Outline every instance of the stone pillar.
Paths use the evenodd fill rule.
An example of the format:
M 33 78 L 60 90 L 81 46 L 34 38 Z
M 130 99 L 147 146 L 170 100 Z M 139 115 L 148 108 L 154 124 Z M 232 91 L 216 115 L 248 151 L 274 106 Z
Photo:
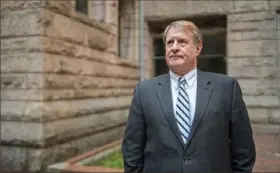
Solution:
M 119 6 L 119 1 L 104 1 L 105 9 L 105 23 L 107 23 L 111 25 L 112 27 L 113 33 L 110 38 L 109 45 L 107 51 L 116 54 L 114 55 L 118 55 L 118 51 L 119 47 L 118 48 L 119 38 L 119 34 L 118 30 L 119 24 L 118 19 L 119 21 L 119 14 L 118 10 Z
M 37 148 L 44 145 L 43 136 L 43 124 L 41 120 L 42 112 L 37 110 L 42 106 L 43 94 L 42 90 L 43 86 L 43 73 L 49 70 L 44 68 L 44 58 L 42 52 L 42 44 L 41 35 L 43 30 L 41 9 L 37 7 L 40 7 L 40 1 L 3 1 L 1 4 L 1 168 L 4 170 L 19 170 L 29 167 L 36 168 L 36 164 L 41 161 L 35 159 L 40 152 Z M 31 163 L 31 159 L 34 162 L 27 167 L 26 162 Z
M 154 77 L 154 56 L 153 43 L 153 39 L 149 31 L 148 24 L 145 20 L 145 27 L 144 25 L 145 30 L 144 32 L 145 36 L 144 53 L 145 51 L 144 57 L 145 55 L 145 79 L 149 79 L 153 77 Z
M 136 13 L 135 8 L 136 10 L 135 0 L 128 0 L 130 1 L 125 0 L 121 0 L 119 6 L 120 4 L 120 21 L 119 25 L 120 41 L 120 51 L 119 53 L 121 57 L 134 60 L 136 63 L 137 59 L 137 55 L 138 55 L 136 47 L 137 47 L 137 38 L 136 34 L 137 26 Z
M 95 0 L 93 1 L 88 1 L 89 10 L 88 8 L 89 13 L 89 15 L 88 13 L 89 18 L 95 19 L 95 20 L 104 22 L 105 20 L 105 1 L 99 0 Z

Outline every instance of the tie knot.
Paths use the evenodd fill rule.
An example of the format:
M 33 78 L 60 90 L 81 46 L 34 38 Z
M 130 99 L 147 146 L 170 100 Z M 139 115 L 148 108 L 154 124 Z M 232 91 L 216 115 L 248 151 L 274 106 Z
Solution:
M 186 83 L 186 81 L 184 77 L 179 77 L 179 85 L 185 85 Z

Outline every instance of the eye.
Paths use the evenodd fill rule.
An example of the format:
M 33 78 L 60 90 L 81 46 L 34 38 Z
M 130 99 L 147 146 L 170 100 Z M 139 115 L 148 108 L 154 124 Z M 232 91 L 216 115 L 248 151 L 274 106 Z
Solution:
M 188 44 L 188 41 L 184 39 L 179 39 L 178 42 L 180 45 L 184 45 Z
M 169 46 L 173 45 L 174 41 L 175 40 L 168 40 L 167 43 L 168 47 Z

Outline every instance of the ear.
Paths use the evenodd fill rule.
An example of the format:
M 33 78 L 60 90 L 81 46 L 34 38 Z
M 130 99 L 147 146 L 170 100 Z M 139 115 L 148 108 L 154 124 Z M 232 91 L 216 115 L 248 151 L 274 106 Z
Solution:
M 203 44 L 201 42 L 197 44 L 196 49 L 196 55 L 198 56 L 200 54 L 203 47 Z

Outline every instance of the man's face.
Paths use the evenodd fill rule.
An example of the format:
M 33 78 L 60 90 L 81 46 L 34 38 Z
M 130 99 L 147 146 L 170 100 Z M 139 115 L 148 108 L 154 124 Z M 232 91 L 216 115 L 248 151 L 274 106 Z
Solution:
M 170 69 L 175 73 L 179 75 L 183 75 L 187 73 L 196 67 L 197 63 L 197 57 L 199 54 L 202 48 L 202 44 L 201 43 L 195 44 L 194 42 L 194 38 L 193 34 L 189 31 L 183 30 L 179 27 L 175 27 L 173 26 L 168 32 L 166 36 L 166 46 L 165 44 L 166 53 L 165 55 L 167 64 Z

